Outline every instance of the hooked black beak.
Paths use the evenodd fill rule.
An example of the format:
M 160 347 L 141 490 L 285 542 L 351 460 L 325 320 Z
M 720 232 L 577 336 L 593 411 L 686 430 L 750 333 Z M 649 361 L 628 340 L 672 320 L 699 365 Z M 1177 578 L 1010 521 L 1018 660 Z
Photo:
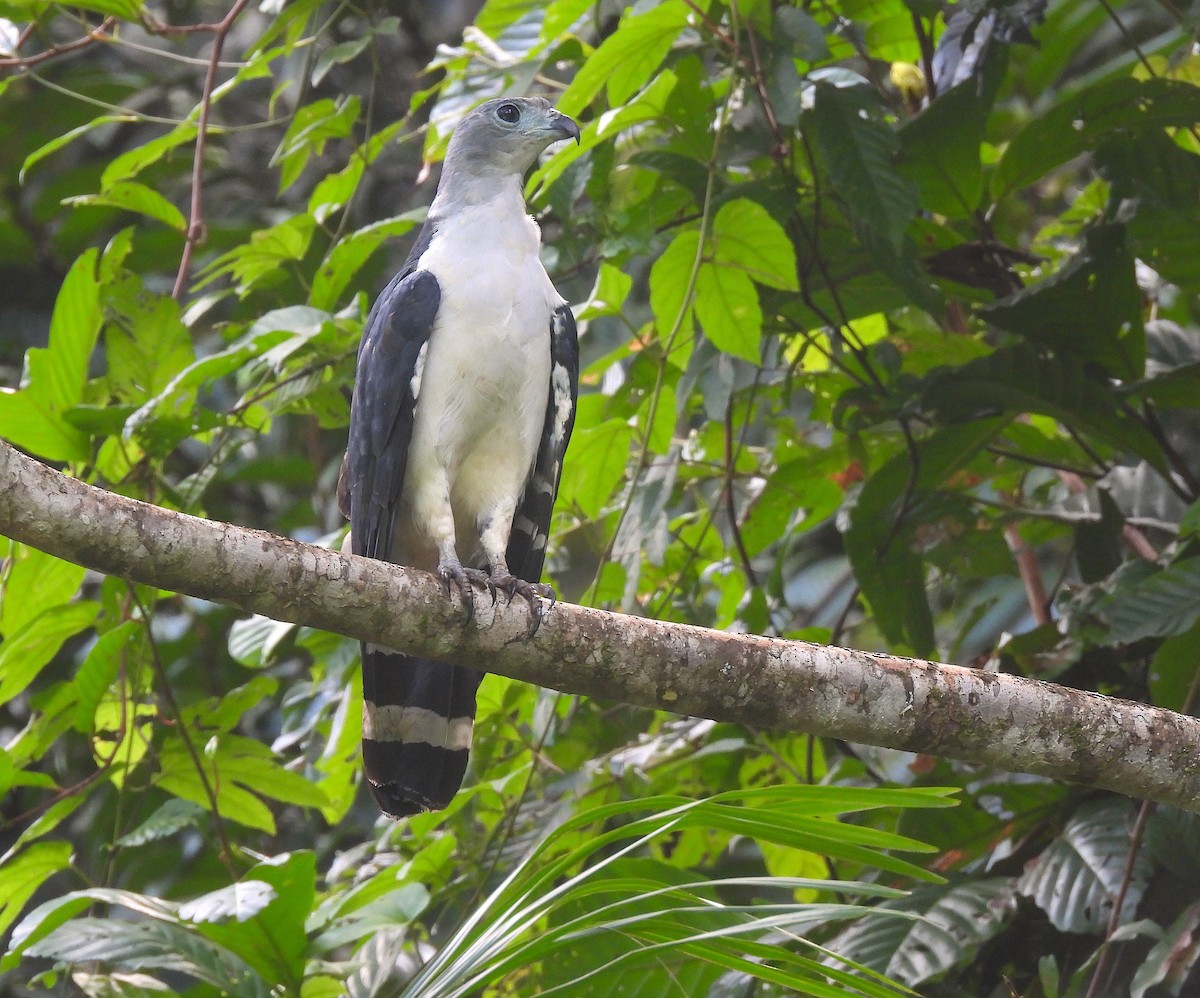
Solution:
M 558 111 L 554 111 L 552 125 L 555 131 L 559 133 L 563 139 L 572 138 L 578 143 L 580 143 L 581 137 L 579 126 L 574 120 Z

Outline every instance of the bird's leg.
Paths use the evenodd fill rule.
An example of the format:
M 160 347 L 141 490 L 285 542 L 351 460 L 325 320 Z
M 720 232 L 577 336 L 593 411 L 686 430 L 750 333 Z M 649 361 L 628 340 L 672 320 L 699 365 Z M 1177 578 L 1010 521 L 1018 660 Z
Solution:
M 426 532 L 437 548 L 439 560 L 434 573 L 442 582 L 449 597 L 452 583 L 458 591 L 469 610 L 473 610 L 472 584 L 489 588 L 491 584 L 487 574 L 475 569 L 465 568 L 457 556 L 454 518 L 450 503 L 448 483 L 442 470 L 437 470 L 442 473 L 431 476 L 425 488 L 418 488 L 415 505 L 420 522 L 424 523 Z
M 507 564 L 506 553 L 515 507 L 515 501 L 480 519 L 479 525 L 481 546 L 489 565 L 489 585 L 507 594 L 510 602 L 517 594 L 525 599 L 536 615 L 540 616 L 539 598 L 556 599 L 553 588 L 545 584 L 524 580 L 512 574 Z

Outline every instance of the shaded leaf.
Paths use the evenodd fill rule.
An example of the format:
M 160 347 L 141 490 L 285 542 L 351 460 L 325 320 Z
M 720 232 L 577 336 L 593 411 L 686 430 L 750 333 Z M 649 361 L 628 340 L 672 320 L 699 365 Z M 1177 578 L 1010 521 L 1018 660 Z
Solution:
M 895 170 L 893 160 L 900 150 L 900 140 L 892 128 L 879 119 L 880 107 L 873 94 L 861 87 L 838 87 L 821 82 L 814 85 L 815 95 L 813 107 L 803 118 L 813 133 L 825 164 L 830 183 L 841 196 L 847 211 L 863 226 L 878 233 L 886 245 L 899 252 L 904 235 L 918 208 L 919 196 L 914 184 Z
M 68 842 L 34 842 L 12 858 L 6 856 L 0 866 L 0 935 L 4 934 L 20 914 L 25 905 L 44 882 L 56 873 L 67 867 L 71 859 L 72 849 Z
M 7 702 L 24 690 L 57 653 L 64 642 L 93 624 L 100 610 L 99 604 L 91 601 L 82 601 L 48 609 L 41 613 L 0 646 L 0 704 Z
M 1093 610 L 1105 619 L 1110 629 L 1109 639 L 1115 642 L 1132 642 L 1144 637 L 1173 635 L 1185 632 L 1200 618 L 1200 558 L 1195 557 L 1182 560 L 1144 576 L 1139 573 L 1131 577 L 1118 573 L 1104 597 L 1093 605 Z
M 1094 225 L 1084 233 L 1084 247 L 1061 268 L 1045 280 L 979 310 L 987 321 L 1055 350 L 1073 353 L 1082 360 L 1103 366 L 1110 375 L 1128 380 L 1144 374 L 1145 350 L 1140 291 L 1135 278 L 1135 259 L 1129 250 L 1124 227 L 1116 224 Z
M 1017 885 L 1017 891 L 1033 900 L 1046 914 L 1057 929 L 1064 932 L 1099 933 L 1106 929 L 1130 856 L 1130 833 L 1133 822 L 1133 805 L 1126 799 L 1110 799 L 1085 803 L 1073 815 L 1058 838 L 1027 866 Z M 1119 924 L 1132 920 L 1147 884 L 1151 866 L 1150 858 L 1143 849 L 1133 853 L 1132 875 L 1125 894 Z
M 203 808 L 189 801 L 177 799 L 170 799 L 157 808 L 148 818 L 132 831 L 120 837 L 115 844 L 126 847 L 136 847 L 173 835 L 184 828 L 195 826 L 204 812 Z
M 1134 134 L 1174 126 L 1192 126 L 1200 117 L 1200 90 L 1190 84 L 1162 78 L 1141 81 L 1125 77 L 1106 80 L 1069 95 L 1049 111 L 1027 124 L 1006 149 L 992 177 L 991 187 L 996 199 L 1032 183 L 1050 171 L 1095 146 L 1100 140 L 1118 133 Z
M 834 953 L 872 968 L 901 983 L 915 987 L 966 962 L 985 943 L 999 934 L 1016 913 L 1016 898 L 1009 878 L 989 878 L 946 885 L 917 887 L 904 899 L 885 899 L 879 904 L 880 914 L 870 914 L 836 936 L 828 945 Z M 911 921 L 885 917 L 883 911 L 900 911 L 921 915 L 920 920 Z M 833 959 L 826 957 L 827 964 L 838 965 Z
M 590 56 L 557 101 L 558 110 L 574 118 L 587 106 L 601 89 L 607 87 L 609 104 L 615 107 L 624 103 L 652 77 L 687 23 L 689 12 L 685 4 L 663 3 L 644 11 L 626 13 L 619 26 Z

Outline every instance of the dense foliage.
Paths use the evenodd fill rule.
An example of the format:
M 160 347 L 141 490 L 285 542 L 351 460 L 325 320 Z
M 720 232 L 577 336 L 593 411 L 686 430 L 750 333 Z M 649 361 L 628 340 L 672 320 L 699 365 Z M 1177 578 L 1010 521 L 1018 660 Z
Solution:
M 543 91 L 583 126 L 582 143 L 554 150 L 528 181 L 552 273 L 579 316 L 586 373 L 548 567 L 563 598 L 667 619 L 874 648 L 1013 672 L 1193 712 L 1200 645 L 1200 102 L 1196 4 L 1170 2 L 841 0 L 795 6 L 770 0 L 489 1 L 461 33 L 460 4 L 247 3 L 0 0 L 0 365 L 0 436 L 90 482 L 176 508 L 335 544 L 342 529 L 333 498 L 356 346 L 368 305 L 420 220 L 449 130 L 472 102 L 504 92 Z M 484 684 L 469 784 L 446 813 L 395 823 L 380 819 L 359 785 L 357 647 L 350 641 L 103 577 L 9 543 L 0 577 L 0 934 L 8 933 L 0 989 L 59 984 L 93 994 L 753 994 L 1184 995 L 1199 986 L 1200 828 L 1195 817 L 1028 777 L 563 696 L 491 676 Z

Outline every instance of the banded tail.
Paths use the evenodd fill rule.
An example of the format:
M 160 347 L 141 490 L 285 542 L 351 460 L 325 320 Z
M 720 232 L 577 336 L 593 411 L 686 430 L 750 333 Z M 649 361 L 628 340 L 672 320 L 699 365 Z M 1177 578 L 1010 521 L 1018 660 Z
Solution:
M 363 699 L 363 754 L 365 774 L 376 802 L 384 812 L 396 818 L 447 807 L 461 785 L 467 767 L 476 707 L 476 692 L 484 674 L 468 667 L 456 666 L 364 645 L 362 649 Z

